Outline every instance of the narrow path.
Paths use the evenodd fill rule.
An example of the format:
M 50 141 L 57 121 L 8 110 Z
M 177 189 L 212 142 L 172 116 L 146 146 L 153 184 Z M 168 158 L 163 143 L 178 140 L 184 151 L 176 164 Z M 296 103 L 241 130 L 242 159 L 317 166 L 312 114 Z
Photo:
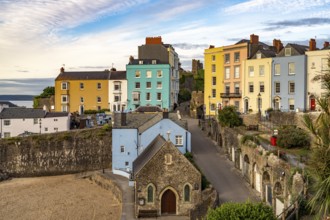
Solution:
M 188 119 L 189 130 L 192 135 L 192 152 L 197 165 L 198 165 L 206 177 L 211 183 L 218 192 L 219 194 L 220 202 L 227 202 L 231 201 L 236 202 L 243 202 L 247 200 L 254 201 L 259 201 L 259 199 L 247 183 L 240 174 L 238 170 L 234 166 L 226 157 L 226 156 L 222 150 L 216 147 L 214 142 L 210 139 L 205 136 L 198 126 L 198 119 Z

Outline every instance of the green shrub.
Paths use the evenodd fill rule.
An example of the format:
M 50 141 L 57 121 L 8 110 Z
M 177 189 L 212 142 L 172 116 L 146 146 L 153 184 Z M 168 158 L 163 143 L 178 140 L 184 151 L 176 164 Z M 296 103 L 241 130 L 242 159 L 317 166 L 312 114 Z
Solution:
M 233 127 L 242 125 L 243 123 L 242 119 L 241 119 L 236 111 L 236 107 L 234 106 L 226 106 L 221 110 L 219 110 L 219 114 L 218 116 L 219 122 L 221 126 L 229 127 Z
M 109 109 L 103 109 L 99 110 L 86 110 L 85 109 L 84 114 L 91 114 L 104 113 L 110 111 Z
M 303 130 L 294 126 L 283 126 L 279 131 L 277 139 L 277 145 L 281 147 L 287 148 L 304 147 L 309 147 L 310 145 L 310 138 L 308 134 Z
M 215 209 L 214 210 L 210 209 L 207 214 L 207 220 L 237 220 L 241 219 L 258 220 L 275 220 L 276 218 L 271 207 L 262 203 L 255 203 L 247 202 L 245 203 L 225 203 L 223 204 L 219 207 Z
M 240 141 L 243 146 L 248 140 L 253 142 L 258 145 L 260 144 L 259 140 L 254 136 L 250 135 L 244 135 L 241 139 Z

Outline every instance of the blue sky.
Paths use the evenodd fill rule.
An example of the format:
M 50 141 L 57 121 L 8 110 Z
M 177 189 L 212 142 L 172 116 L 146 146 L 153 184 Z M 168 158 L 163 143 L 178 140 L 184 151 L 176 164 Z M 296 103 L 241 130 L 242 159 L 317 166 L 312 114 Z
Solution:
M 210 45 L 220 46 L 232 44 L 243 38 L 248 39 L 251 33 L 259 35 L 260 40 L 270 44 L 274 38 L 281 39 L 283 43 L 292 42 L 306 44 L 310 38 L 316 38 L 320 48 L 325 40 L 330 40 L 330 0 L 249 0 L 245 1 L 231 0 L 178 0 L 174 1 L 156 0 L 71 0 L 0 0 L 0 79 L 4 82 L 10 82 L 24 78 L 54 78 L 58 75 L 60 67 L 64 64 L 67 71 L 74 70 L 102 70 L 113 66 L 120 70 L 124 70 L 130 55 L 137 56 L 137 47 L 145 42 L 145 36 L 162 36 L 163 42 L 172 44 L 179 55 L 183 68 L 190 70 L 191 59 L 203 59 L 203 51 Z M 0 94 L 13 94 L 14 89 L 0 86 Z

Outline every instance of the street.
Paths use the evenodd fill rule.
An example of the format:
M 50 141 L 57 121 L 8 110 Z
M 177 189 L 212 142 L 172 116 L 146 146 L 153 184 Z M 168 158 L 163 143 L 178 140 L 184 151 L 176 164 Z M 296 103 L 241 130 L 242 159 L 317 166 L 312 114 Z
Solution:
M 192 147 L 192 152 L 196 163 L 209 181 L 218 192 L 219 194 L 220 203 L 232 201 L 233 202 L 243 202 L 247 200 L 254 201 L 259 201 L 259 198 L 254 194 L 253 190 L 249 187 L 247 182 L 240 175 L 240 171 L 236 169 L 232 163 L 227 159 L 223 151 L 215 146 L 215 143 L 204 134 L 198 126 L 198 119 L 193 119 L 187 118 L 188 122 L 189 131 L 191 132 L 192 140 L 191 139 Z

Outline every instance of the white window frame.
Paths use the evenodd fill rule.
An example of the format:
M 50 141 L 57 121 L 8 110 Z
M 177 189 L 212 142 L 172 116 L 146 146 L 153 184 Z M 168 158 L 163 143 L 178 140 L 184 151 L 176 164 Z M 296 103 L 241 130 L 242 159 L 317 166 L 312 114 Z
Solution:
M 146 78 L 152 78 L 152 71 L 151 70 L 147 70 L 146 73 Z
M 230 67 L 225 67 L 225 79 L 230 79 Z
M 212 98 L 216 98 L 216 89 L 212 89 Z
M 225 64 L 229 64 L 230 62 L 230 54 L 228 53 L 224 55 L 224 60 Z M 228 58 L 228 59 L 227 60 L 227 58 Z
M 288 74 L 291 75 L 295 75 L 295 63 L 293 62 L 289 62 L 288 65 Z
M 82 82 L 80 82 L 79 86 L 80 90 L 84 90 L 84 83 Z
M 236 52 L 234 53 L 234 62 L 239 62 L 240 61 L 240 52 Z M 238 56 L 237 55 L 238 54 Z M 237 57 L 238 57 L 238 58 Z
M 98 90 L 102 89 L 102 85 L 99 81 L 97 84 L 97 88 Z
M 285 56 L 291 56 L 291 51 L 292 53 L 291 49 L 292 48 L 285 48 Z
M 146 94 L 146 101 L 151 101 L 151 94 L 152 93 L 148 92 Z M 149 96 L 149 97 L 148 98 L 148 96 Z
M 295 94 L 295 82 L 293 81 L 289 81 L 288 83 L 289 89 L 288 87 L 289 94 Z M 291 89 L 291 85 L 293 85 L 293 92 Z
M 250 66 L 248 67 L 249 77 L 254 77 L 254 66 Z
M 147 81 L 146 84 L 146 89 L 151 89 L 152 88 L 152 84 L 151 81 Z M 151 86 L 148 85 L 149 83 L 150 85 Z
M 162 100 L 162 93 L 158 92 L 157 95 L 157 100 L 160 101 Z
M 159 81 L 157 83 L 157 89 L 162 89 L 162 83 L 163 82 Z
M 240 66 L 234 66 L 234 77 L 235 79 L 240 78 Z
M 212 64 L 211 69 L 212 67 L 212 73 L 215 73 L 216 71 L 216 64 Z
M 141 71 L 140 70 L 136 70 L 135 73 L 135 78 L 140 78 L 141 76 Z
M 4 122 L 4 126 L 10 126 L 11 124 L 11 123 L 10 119 L 5 119 Z
M 161 70 L 157 70 L 157 78 L 162 78 L 163 76 L 163 71 Z
M 280 94 L 281 92 L 281 83 L 279 82 L 274 82 L 274 93 L 276 94 Z M 278 92 L 277 90 L 277 85 L 280 85 L 278 86 L 279 90 Z
M 135 82 L 135 89 L 140 89 L 141 87 L 141 83 L 139 82 Z
M 175 142 L 176 144 L 174 145 L 179 146 L 183 146 L 183 136 L 181 135 L 176 135 L 175 138 Z
M 134 92 L 133 91 L 132 96 L 133 101 L 138 102 L 136 101 L 140 101 L 141 97 L 140 98 L 140 93 L 138 92 Z
M 97 96 L 97 103 L 101 103 L 102 102 L 102 98 L 99 96 Z
M 68 82 L 62 82 L 61 85 L 61 90 L 68 90 Z M 64 87 L 64 85 L 65 85 L 65 86 Z
M 61 103 L 65 104 L 69 103 L 69 96 L 67 95 L 61 95 Z M 65 100 L 64 101 L 64 99 L 65 99 Z
M 215 86 L 216 86 L 216 77 L 214 75 L 212 78 L 212 85 Z
M 278 63 L 274 65 L 274 75 L 278 76 L 281 75 L 281 65 Z
M 248 89 L 249 93 L 254 93 L 254 86 L 253 82 L 249 82 L 249 86 Z M 251 92 L 251 90 L 252 90 L 252 91 Z
M 263 65 L 259 65 L 259 76 L 264 76 L 265 74 L 265 66 Z

